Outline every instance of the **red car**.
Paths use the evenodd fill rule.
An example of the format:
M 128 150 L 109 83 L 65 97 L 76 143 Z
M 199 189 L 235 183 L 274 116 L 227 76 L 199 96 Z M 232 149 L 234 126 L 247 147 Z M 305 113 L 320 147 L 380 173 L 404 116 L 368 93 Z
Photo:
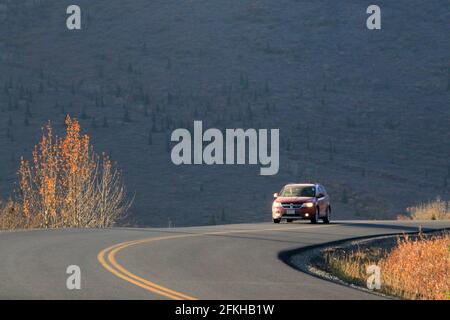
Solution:
M 274 223 L 280 223 L 283 219 L 290 223 L 294 220 L 306 219 L 311 221 L 311 223 L 317 223 L 320 219 L 325 223 L 329 223 L 331 212 L 330 198 L 325 188 L 319 184 L 289 184 L 284 186 L 280 192 L 273 195 L 275 199 L 272 206 L 272 217 Z

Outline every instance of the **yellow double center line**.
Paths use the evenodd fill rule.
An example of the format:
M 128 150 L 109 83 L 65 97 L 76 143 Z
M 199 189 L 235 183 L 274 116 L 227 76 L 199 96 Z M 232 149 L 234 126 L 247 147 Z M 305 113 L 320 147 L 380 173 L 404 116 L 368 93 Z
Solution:
M 154 293 L 176 300 L 196 300 L 197 298 L 178 292 L 157 284 L 134 274 L 117 262 L 116 256 L 118 252 L 124 249 L 141 244 L 151 242 L 181 238 L 206 236 L 215 235 L 224 235 L 238 233 L 251 233 L 271 231 L 279 231 L 305 229 L 305 228 L 310 229 L 314 228 L 331 226 L 333 225 L 321 225 L 323 226 L 307 227 L 272 228 L 270 229 L 247 229 L 222 231 L 214 232 L 176 235 L 149 238 L 119 243 L 107 248 L 99 252 L 97 258 L 101 265 L 107 270 L 118 277 L 128 282 Z
M 100 251 L 97 258 L 101 265 L 110 272 L 126 281 L 149 291 L 175 300 L 196 300 L 196 298 L 181 293 L 159 285 L 153 282 L 147 280 L 132 273 L 117 262 L 116 258 L 116 254 L 123 249 L 140 244 L 154 241 L 165 240 L 193 236 L 195 235 L 175 235 L 177 236 L 158 237 L 119 243 Z

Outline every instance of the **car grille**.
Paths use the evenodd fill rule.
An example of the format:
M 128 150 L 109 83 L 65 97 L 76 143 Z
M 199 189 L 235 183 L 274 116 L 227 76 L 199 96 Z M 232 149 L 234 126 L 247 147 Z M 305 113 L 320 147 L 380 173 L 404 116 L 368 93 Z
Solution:
M 282 207 L 286 209 L 298 209 L 302 207 L 302 203 L 282 203 Z

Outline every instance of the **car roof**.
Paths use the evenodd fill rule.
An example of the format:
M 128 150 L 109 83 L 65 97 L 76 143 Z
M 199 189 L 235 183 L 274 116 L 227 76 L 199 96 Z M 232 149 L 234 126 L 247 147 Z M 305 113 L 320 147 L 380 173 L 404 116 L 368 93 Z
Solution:
M 285 186 L 316 186 L 316 184 L 310 183 L 290 183 Z

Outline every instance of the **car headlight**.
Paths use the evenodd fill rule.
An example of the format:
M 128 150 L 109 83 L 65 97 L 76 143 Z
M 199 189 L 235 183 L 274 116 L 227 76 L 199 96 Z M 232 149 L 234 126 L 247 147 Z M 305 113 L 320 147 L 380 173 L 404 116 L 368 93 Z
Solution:
M 308 203 L 303 203 L 302 207 L 305 207 L 310 208 L 314 206 L 314 203 L 310 202 L 306 202 Z
M 273 202 L 272 208 L 281 208 L 282 206 L 280 202 Z

